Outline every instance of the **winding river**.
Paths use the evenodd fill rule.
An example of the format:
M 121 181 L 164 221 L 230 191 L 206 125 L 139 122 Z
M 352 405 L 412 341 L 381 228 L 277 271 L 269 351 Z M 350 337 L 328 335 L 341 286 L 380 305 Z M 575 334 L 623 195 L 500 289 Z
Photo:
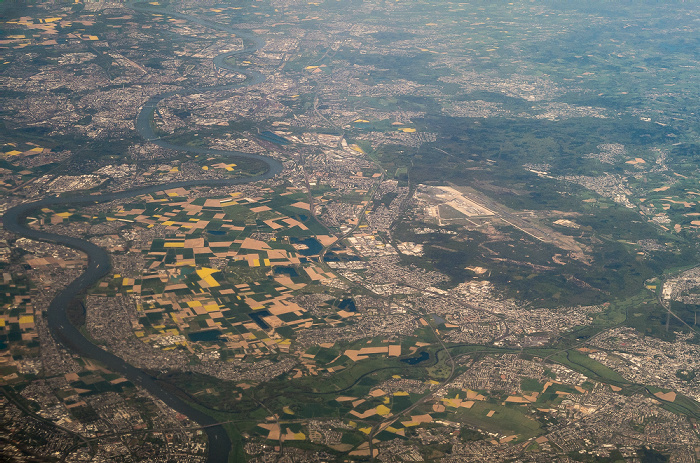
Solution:
M 252 53 L 265 44 L 261 39 L 244 31 L 239 31 L 227 26 L 180 13 L 151 8 L 132 3 L 128 7 L 140 12 L 161 14 L 186 20 L 206 27 L 233 34 L 244 40 L 245 46 L 242 50 L 223 54 L 214 58 L 214 64 L 218 67 L 241 73 L 246 76 L 246 81 L 237 84 L 187 89 L 175 92 L 167 92 L 150 98 L 140 110 L 136 120 L 136 129 L 144 139 L 164 148 L 201 154 L 242 157 L 261 161 L 267 164 L 268 170 L 263 174 L 253 177 L 230 179 L 198 180 L 174 182 L 99 195 L 72 196 L 64 198 L 52 196 L 33 202 L 21 204 L 8 210 L 2 218 L 5 229 L 27 238 L 64 245 L 87 253 L 88 263 L 86 270 L 58 294 L 51 302 L 47 310 L 47 320 L 50 331 L 56 340 L 79 355 L 97 360 L 113 371 L 122 375 L 136 385 L 143 388 L 175 410 L 203 426 L 209 440 L 208 463 L 228 462 L 231 442 L 223 426 L 216 423 L 214 419 L 163 388 L 154 378 L 120 358 L 91 343 L 82 334 L 68 319 L 66 309 L 69 303 L 83 291 L 95 284 L 111 270 L 109 255 L 105 250 L 86 240 L 32 229 L 25 224 L 27 216 L 41 208 L 59 205 L 79 206 L 130 198 L 171 188 L 201 186 L 223 186 L 254 182 L 274 177 L 282 171 L 281 163 L 269 157 L 232 151 L 224 151 L 189 147 L 172 144 L 158 138 L 150 124 L 154 110 L 160 101 L 171 96 L 239 88 L 263 82 L 265 77 L 259 72 L 252 72 L 227 64 L 226 59 L 235 55 Z

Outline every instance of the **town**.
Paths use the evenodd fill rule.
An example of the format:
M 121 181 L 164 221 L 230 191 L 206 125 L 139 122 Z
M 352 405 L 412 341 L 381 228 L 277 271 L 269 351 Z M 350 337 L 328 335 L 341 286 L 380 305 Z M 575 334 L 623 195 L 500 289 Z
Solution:
M 349 461 L 529 461 L 699 461 L 700 401 L 697 318 L 698 171 L 694 159 L 695 63 L 680 45 L 699 17 L 692 5 L 642 12 L 628 5 L 615 14 L 529 3 L 498 5 L 448 2 L 320 1 L 275 0 L 232 2 L 180 0 L 133 3 L 120 1 L 18 2 L 1 6 L 0 69 L 2 113 L 0 262 L 3 294 L 0 318 L 0 456 L 9 461 Z M 102 271 L 60 308 L 65 320 L 53 312 L 64 293 Z M 651 13 L 675 27 L 649 26 Z M 94 348 L 88 356 L 69 332 Z

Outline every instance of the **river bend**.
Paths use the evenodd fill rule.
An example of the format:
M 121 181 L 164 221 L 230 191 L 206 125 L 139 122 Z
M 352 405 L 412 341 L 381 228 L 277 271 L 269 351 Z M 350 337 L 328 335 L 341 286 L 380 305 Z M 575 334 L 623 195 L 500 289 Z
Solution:
M 26 218 L 36 210 L 52 206 L 79 206 L 130 198 L 172 188 L 200 186 L 224 186 L 254 182 L 271 178 L 282 172 L 282 164 L 277 160 L 261 155 L 176 145 L 160 139 L 154 132 L 151 123 L 153 113 L 159 102 L 176 94 L 180 95 L 240 88 L 264 82 L 264 76 L 260 73 L 229 65 L 225 60 L 236 55 L 253 53 L 264 44 L 263 40 L 253 34 L 189 15 L 139 5 L 131 3 L 129 7 L 139 12 L 161 14 L 186 20 L 210 28 L 230 33 L 244 40 L 244 49 L 216 56 L 213 60 L 215 66 L 244 74 L 247 79 L 240 83 L 210 87 L 199 87 L 164 93 L 151 97 L 141 108 L 136 119 L 136 129 L 143 139 L 164 148 L 201 154 L 241 157 L 261 161 L 268 165 L 268 169 L 264 174 L 244 178 L 180 181 L 97 195 L 82 195 L 66 197 L 49 196 L 37 201 L 22 204 L 9 209 L 2 218 L 5 229 L 23 237 L 67 246 L 84 252 L 88 258 L 87 269 L 66 287 L 51 301 L 47 310 L 47 321 L 51 333 L 57 341 L 79 355 L 99 361 L 111 370 L 122 375 L 136 385 L 143 388 L 175 410 L 203 426 L 209 441 L 207 462 L 212 463 L 228 462 L 231 442 L 223 426 L 218 424 L 212 417 L 197 409 L 165 389 L 151 376 L 117 356 L 93 344 L 69 321 L 66 310 L 70 302 L 109 273 L 111 267 L 109 255 L 105 250 L 87 240 L 33 229 L 26 225 Z

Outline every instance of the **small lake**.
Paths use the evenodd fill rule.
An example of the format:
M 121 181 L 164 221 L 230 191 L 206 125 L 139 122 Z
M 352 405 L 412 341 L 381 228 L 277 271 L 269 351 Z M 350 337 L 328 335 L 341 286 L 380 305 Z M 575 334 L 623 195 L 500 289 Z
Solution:
M 219 340 L 221 335 L 221 331 L 217 329 L 212 329 L 214 330 L 209 330 L 196 332 L 192 333 L 188 333 L 188 337 L 191 341 L 210 342 Z
M 427 360 L 430 358 L 430 354 L 428 352 L 424 351 L 418 356 L 404 359 L 400 361 L 409 365 L 415 365 L 422 362 Z
M 319 254 L 322 251 L 323 247 L 319 241 L 314 238 L 310 238 L 300 239 L 292 237 L 289 241 L 293 244 L 300 244 L 304 245 L 309 249 L 300 249 L 296 252 L 304 256 L 310 256 Z
M 345 310 L 349 312 L 356 312 L 357 310 L 356 305 L 353 299 L 345 299 L 338 304 L 338 308 L 342 310 Z
M 281 145 L 286 145 L 291 144 L 289 140 L 274 133 L 270 131 L 264 131 L 258 135 L 261 139 L 275 143 Z

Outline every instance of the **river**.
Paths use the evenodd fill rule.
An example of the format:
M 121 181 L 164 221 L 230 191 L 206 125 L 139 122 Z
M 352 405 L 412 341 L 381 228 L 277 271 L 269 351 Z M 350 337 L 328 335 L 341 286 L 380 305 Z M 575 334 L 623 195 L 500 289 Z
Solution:
M 47 320 L 50 331 L 56 341 L 81 356 L 97 360 L 113 371 L 122 375 L 136 385 L 143 388 L 175 410 L 204 427 L 209 443 L 207 461 L 211 463 L 228 462 L 231 442 L 223 426 L 217 424 L 213 418 L 164 389 L 154 378 L 115 355 L 91 343 L 68 319 L 66 310 L 70 302 L 109 273 L 111 266 L 109 255 L 105 250 L 87 240 L 31 229 L 25 223 L 27 216 L 36 210 L 56 205 L 79 206 L 130 198 L 171 188 L 201 186 L 224 186 L 254 182 L 271 178 L 282 172 L 282 164 L 278 161 L 262 155 L 180 146 L 161 140 L 154 132 L 150 123 L 154 109 L 161 100 L 176 95 L 241 88 L 263 82 L 265 77 L 259 72 L 253 72 L 227 64 L 226 59 L 232 56 L 252 53 L 265 44 L 260 38 L 249 33 L 203 19 L 180 13 L 145 7 L 132 3 L 128 7 L 140 12 L 163 14 L 236 35 L 244 40 L 245 47 L 241 50 L 220 55 L 213 59 L 215 66 L 244 74 L 247 78 L 244 82 L 223 86 L 190 88 L 175 92 L 167 92 L 150 98 L 139 111 L 136 121 L 136 128 L 141 137 L 164 148 L 201 154 L 242 157 L 261 161 L 267 164 L 268 170 L 263 174 L 253 177 L 230 179 L 180 181 L 99 195 L 77 195 L 64 198 L 55 196 L 46 197 L 40 200 L 15 206 L 7 211 L 2 218 L 5 229 L 27 238 L 64 245 L 84 252 L 88 258 L 87 269 L 66 287 L 51 301 L 47 310 Z

